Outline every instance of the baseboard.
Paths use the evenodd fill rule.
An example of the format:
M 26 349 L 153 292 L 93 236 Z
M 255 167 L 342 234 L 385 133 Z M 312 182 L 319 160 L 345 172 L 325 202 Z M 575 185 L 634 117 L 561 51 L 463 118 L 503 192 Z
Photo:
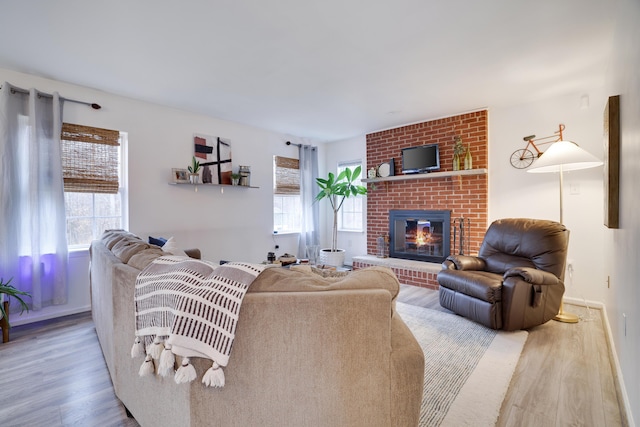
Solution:
M 91 311 L 91 305 L 84 306 L 78 306 L 68 309 L 57 309 L 57 306 L 49 306 L 37 312 L 30 311 L 28 316 L 21 316 L 12 314 L 10 317 L 11 325 L 13 327 L 37 322 L 70 315 Z
M 625 385 L 615 346 L 613 341 L 613 337 L 610 324 L 608 318 L 606 307 L 603 302 L 593 301 L 569 297 L 564 297 L 563 300 L 566 304 L 574 305 L 600 310 L 609 350 L 610 358 L 613 362 L 614 368 L 614 380 L 616 384 L 617 391 L 622 400 L 621 404 L 627 423 L 625 424 L 623 419 L 623 425 L 627 425 L 631 427 L 636 427 L 631 410 L 631 406 Z

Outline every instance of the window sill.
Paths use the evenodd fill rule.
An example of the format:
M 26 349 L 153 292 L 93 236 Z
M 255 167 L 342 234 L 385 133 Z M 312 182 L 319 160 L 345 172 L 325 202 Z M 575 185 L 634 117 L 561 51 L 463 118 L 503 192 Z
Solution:
M 286 235 L 300 234 L 300 231 L 278 231 L 273 233 L 273 236 Z
M 88 256 L 89 252 L 89 247 L 88 245 L 85 247 L 76 247 L 72 249 L 68 249 L 68 252 L 69 258 L 78 258 Z

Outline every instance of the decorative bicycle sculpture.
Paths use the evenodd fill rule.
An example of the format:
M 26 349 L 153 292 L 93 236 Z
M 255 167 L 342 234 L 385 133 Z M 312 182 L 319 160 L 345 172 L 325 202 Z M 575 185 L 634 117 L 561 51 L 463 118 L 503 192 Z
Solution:
M 524 136 L 523 140 L 527 142 L 527 144 L 524 149 L 519 149 L 513 152 L 510 158 L 511 165 L 518 169 L 524 169 L 528 167 L 533 163 L 534 159 L 539 157 L 544 153 L 537 147 L 539 146 L 563 140 L 563 132 L 565 128 L 565 125 L 559 123 L 559 130 L 552 135 L 547 136 L 535 139 L 535 135 Z M 530 148 L 530 147 L 535 150 L 535 154 Z

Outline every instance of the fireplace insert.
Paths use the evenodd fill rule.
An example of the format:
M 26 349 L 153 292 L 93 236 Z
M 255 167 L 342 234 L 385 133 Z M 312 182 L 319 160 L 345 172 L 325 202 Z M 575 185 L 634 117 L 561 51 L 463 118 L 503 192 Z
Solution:
M 450 253 L 450 224 L 451 210 L 389 210 L 389 234 L 390 238 L 389 251 L 389 257 L 439 263 L 443 262 Z

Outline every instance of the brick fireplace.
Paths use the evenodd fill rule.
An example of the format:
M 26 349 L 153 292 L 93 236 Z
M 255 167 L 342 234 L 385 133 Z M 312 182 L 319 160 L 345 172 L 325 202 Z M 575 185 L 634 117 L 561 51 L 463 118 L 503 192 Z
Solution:
M 407 175 L 408 179 L 381 182 L 368 184 L 367 209 L 367 254 L 376 255 L 376 241 L 378 237 L 389 233 L 389 210 L 450 210 L 452 227 L 457 218 L 465 218 L 465 235 L 468 240 L 470 253 L 477 253 L 487 226 L 488 210 L 488 178 L 486 172 L 474 175 L 434 177 L 426 179 L 413 179 L 412 175 Z M 473 161 L 473 169 L 486 169 L 488 165 L 488 112 L 483 110 L 377 132 L 366 135 L 367 153 L 367 170 L 395 158 L 395 175 L 401 175 L 401 148 L 437 143 L 440 149 L 440 172 L 453 171 L 454 137 L 459 136 L 465 147 L 470 147 Z M 394 269 L 402 283 L 437 289 L 436 275 L 440 265 L 420 266 L 414 269 L 403 266 Z M 367 263 L 354 256 L 354 268 L 363 268 Z M 450 246 L 454 254 L 453 231 Z M 459 251 L 459 245 L 455 245 L 455 253 Z

